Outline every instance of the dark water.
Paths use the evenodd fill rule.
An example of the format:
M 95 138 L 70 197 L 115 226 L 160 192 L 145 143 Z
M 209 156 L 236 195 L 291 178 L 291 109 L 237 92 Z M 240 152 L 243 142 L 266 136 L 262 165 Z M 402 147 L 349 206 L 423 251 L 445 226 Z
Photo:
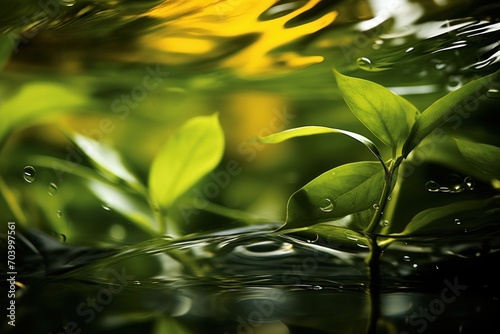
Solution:
M 189 117 L 219 110 L 227 141 L 226 161 L 240 161 L 243 172 L 213 200 L 218 204 L 257 213 L 268 221 L 282 221 L 287 196 L 333 165 L 368 158 L 354 145 L 340 140 L 337 144 L 308 140 L 283 150 L 239 150 L 240 144 L 248 137 L 280 120 L 279 130 L 297 125 L 327 125 L 370 134 L 352 119 L 336 87 L 330 69 L 379 82 L 423 109 L 435 100 L 475 78 L 498 70 L 499 48 L 499 5 L 484 1 L 242 1 L 57 1 L 40 3 L 9 3 L 0 18 L 0 29 L 15 50 L 6 63 L 0 79 L 1 103 L 29 82 L 58 82 L 91 98 L 97 108 L 115 120 L 116 130 L 103 134 L 103 142 L 111 142 L 142 179 L 146 179 L 148 164 L 166 133 Z M 35 121 L 12 135 L 1 153 L 1 174 L 27 218 L 23 225 L 11 211 L 7 200 L 1 202 L 1 221 L 18 221 L 16 328 L 2 322 L 2 333 L 214 333 L 221 334 L 366 333 L 374 296 L 369 294 L 370 279 L 365 260 L 369 250 L 362 236 L 347 230 L 343 238 L 314 230 L 285 234 L 275 233 L 280 224 L 249 224 L 246 220 L 205 212 L 190 215 L 190 222 L 180 226 L 179 239 L 152 237 L 131 223 L 131 218 L 90 190 L 85 175 L 64 175 L 64 181 L 51 174 L 49 157 L 67 157 L 67 144 L 57 131 L 61 128 L 84 132 L 96 128 L 102 116 L 97 111 L 47 116 L 50 121 Z M 410 219 L 423 210 L 464 200 L 476 200 L 488 203 L 478 209 L 436 219 L 430 230 L 411 237 L 399 237 L 381 254 L 379 333 L 497 333 L 500 296 L 498 268 L 500 243 L 498 185 L 463 164 L 455 164 L 455 152 L 446 145 L 423 157 L 428 158 L 404 183 L 389 233 L 399 233 Z M 492 89 L 476 114 L 461 126 L 462 133 L 485 143 L 500 144 L 495 120 L 499 90 Z M 123 114 L 110 107 L 123 94 L 129 94 L 150 70 L 161 74 L 161 86 Z M 134 205 L 135 212 L 147 221 L 153 219 L 144 200 L 124 190 L 121 195 Z M 474 179 L 475 189 L 433 192 L 433 183 L 452 188 L 467 177 Z M 36 173 L 22 168 L 30 164 L 36 167 Z M 2 292 L 7 288 L 2 271 Z

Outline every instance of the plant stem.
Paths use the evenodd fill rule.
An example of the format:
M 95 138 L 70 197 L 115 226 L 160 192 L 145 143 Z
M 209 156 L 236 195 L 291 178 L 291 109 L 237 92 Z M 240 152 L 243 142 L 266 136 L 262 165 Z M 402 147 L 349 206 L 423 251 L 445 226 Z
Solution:
M 370 311 L 370 316 L 368 324 L 367 334 L 375 334 L 377 330 L 377 326 L 378 320 L 380 316 L 380 261 L 381 249 L 378 244 L 376 236 L 370 236 L 370 253 L 367 259 L 370 280 L 369 285 Z

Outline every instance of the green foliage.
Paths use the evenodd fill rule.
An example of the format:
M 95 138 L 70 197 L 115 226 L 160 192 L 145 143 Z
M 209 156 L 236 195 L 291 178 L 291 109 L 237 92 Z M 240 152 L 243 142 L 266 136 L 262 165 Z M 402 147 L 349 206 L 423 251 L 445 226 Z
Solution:
M 452 234 L 457 231 L 462 233 L 465 228 L 469 227 L 467 223 L 469 220 L 472 221 L 482 218 L 477 216 L 477 212 L 482 212 L 485 219 L 493 211 L 497 211 L 500 204 L 500 196 L 495 196 L 485 200 L 472 200 L 455 202 L 448 205 L 433 208 L 425 210 L 415 215 L 405 228 L 399 235 L 413 235 L 417 234 L 438 235 L 442 233 Z M 458 216 L 462 218 L 459 219 L 455 218 Z
M 260 141 L 264 143 L 276 144 L 292 138 L 321 134 L 343 134 L 348 136 L 356 140 L 365 145 L 380 162 L 385 166 L 381 155 L 376 145 L 372 141 L 367 138 L 363 136 L 349 131 L 331 128 L 327 127 L 315 126 L 307 126 L 287 130 L 274 134 L 260 138 Z
M 101 173 L 103 175 L 113 182 L 121 181 L 127 184 L 134 189 L 143 193 L 145 188 L 137 178 L 124 163 L 122 157 L 117 151 L 103 143 L 96 142 L 96 141 L 85 136 L 75 133 L 68 135 L 77 146 L 84 152 L 94 165 Z
M 338 85 L 344 99 L 356 117 L 380 140 L 395 151 L 402 146 L 415 120 L 419 115 L 418 109 L 412 104 L 401 96 L 395 94 L 385 87 L 369 81 L 352 77 L 345 76 L 334 70 Z
M 465 108 L 470 106 L 473 107 L 476 102 L 491 88 L 491 84 L 498 78 L 500 71 L 470 82 L 459 89 L 451 92 L 438 100 L 429 106 L 416 121 L 404 145 L 402 154 L 406 157 L 424 138 L 441 125 L 455 117 Z
M 353 226 L 365 232 L 372 233 L 378 229 L 393 187 L 399 166 L 424 138 L 450 118 L 458 114 L 462 108 L 475 102 L 487 92 L 492 81 L 496 79 L 499 72 L 471 82 L 459 89 L 446 95 L 431 105 L 421 114 L 411 103 L 379 85 L 369 81 L 346 76 L 334 71 L 340 89 L 346 102 L 354 114 L 375 136 L 392 149 L 393 154 L 392 159 L 384 163 L 375 144 L 365 137 L 343 130 L 310 126 L 287 130 L 259 139 L 263 142 L 275 144 L 292 138 L 316 134 L 333 133 L 342 133 L 366 145 L 382 164 L 367 162 L 352 163 L 337 167 L 319 176 L 293 194 L 288 201 L 286 225 L 281 229 L 288 230 L 310 226 L 327 221 L 334 221 L 350 216 L 364 217 L 372 206 L 372 217 L 361 224 L 357 221 Z M 500 173 L 500 148 L 489 145 L 473 143 L 463 140 L 456 140 L 461 153 L 471 164 L 491 177 L 499 179 Z M 401 234 L 410 234 L 420 232 L 426 229 L 435 221 L 456 213 L 481 207 L 482 203 L 475 201 L 452 204 L 448 206 L 426 210 L 415 216 Z M 383 231 L 391 230 L 391 226 L 385 226 Z
M 178 130 L 162 147 L 152 163 L 148 181 L 151 197 L 163 210 L 167 211 L 174 201 L 218 165 L 224 152 L 224 135 L 218 121 L 218 115 L 214 114 L 210 116 L 200 116 L 191 119 Z
M 1 71 L 8 61 L 12 52 L 12 46 L 8 36 L 4 35 L 0 35 L 0 71 Z
M 291 196 L 288 203 L 287 212 L 287 228 L 294 228 L 307 226 L 318 222 L 342 218 L 342 217 L 369 209 L 378 201 L 379 194 L 382 190 L 384 179 L 384 171 L 380 164 L 375 162 L 358 162 L 340 166 L 322 174 L 310 182 Z
M 477 143 L 461 139 L 455 139 L 458 147 L 461 153 L 468 162 L 477 169 L 485 173 L 489 176 L 498 180 L 500 180 L 500 148 L 492 145 Z
M 52 115 L 68 112 L 74 112 L 79 109 L 89 105 L 89 100 L 84 94 L 78 93 L 61 84 L 44 82 L 34 82 L 23 86 L 19 92 L 13 97 L 0 106 L 0 144 L 4 141 L 10 131 L 33 123 L 43 117 L 54 116 Z

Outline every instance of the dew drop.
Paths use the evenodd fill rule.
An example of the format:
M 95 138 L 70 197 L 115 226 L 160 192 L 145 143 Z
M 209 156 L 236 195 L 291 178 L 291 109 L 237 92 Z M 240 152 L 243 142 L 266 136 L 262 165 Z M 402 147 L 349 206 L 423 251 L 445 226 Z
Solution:
M 454 218 L 454 223 L 458 225 L 462 224 L 461 223 L 461 220 L 457 218 L 455 220 Z
M 435 266 L 436 270 L 439 270 L 439 266 Z
M 417 268 L 418 266 L 419 265 L 415 263 L 414 265 L 413 263 L 413 268 Z
M 61 210 L 57 210 L 56 214 L 57 216 L 57 217 L 61 218 L 62 216 L 63 215 Z
M 370 71 L 373 69 L 373 65 L 370 59 L 365 57 L 362 57 L 357 59 L 357 63 L 358 67 L 364 70 Z
M 440 187 L 438 183 L 434 181 L 428 181 L 425 185 L 426 189 L 431 192 L 439 192 Z
M 103 203 L 102 205 L 101 203 L 101 207 L 106 211 L 110 211 L 111 209 L 108 205 Z
M 407 262 L 411 261 L 410 260 L 410 256 L 406 255 L 404 257 L 403 255 L 403 260 Z
M 380 222 L 380 226 L 384 227 L 389 225 L 389 221 L 388 220 L 384 220 Z
M 36 171 L 34 167 L 32 166 L 26 166 L 25 168 L 24 166 L 23 176 L 24 180 L 28 183 L 32 183 L 35 181 L 36 177 Z
M 388 201 L 391 201 L 392 199 L 391 195 L 390 197 L 389 195 L 387 198 Z
M 499 99 L 500 97 L 500 88 L 491 88 L 487 91 L 486 95 L 488 98 L 495 99 Z
M 458 89 L 463 85 L 462 80 L 463 79 L 459 76 L 450 76 L 448 82 L 447 87 L 448 91 L 453 91 Z
M 314 290 L 322 290 L 322 287 L 318 285 L 316 285 L 311 288 Z
M 370 247 L 368 245 L 360 243 L 357 243 L 357 246 L 364 249 L 368 249 Z
M 453 185 L 450 189 L 449 187 L 449 192 L 452 193 L 460 193 L 464 191 L 465 189 L 465 188 L 463 184 L 455 184 L 457 185 Z
M 414 50 L 414 47 L 411 47 L 405 50 L 407 51 L 404 52 L 408 53 Z
M 380 208 L 380 206 L 376 203 L 375 204 L 374 203 L 372 207 L 374 208 L 372 209 L 379 210 Z
M 469 176 L 468 176 L 464 178 L 464 185 L 466 189 L 470 191 L 474 189 L 475 185 L 475 182 L 473 178 Z
M 49 185 L 48 193 L 50 196 L 54 196 L 56 193 L 58 189 L 56 184 L 51 182 Z
M 326 198 L 320 202 L 320 209 L 325 212 L 330 212 L 334 209 L 334 205 L 330 199 Z
M 134 285 L 140 285 L 141 283 L 141 282 L 136 280 L 136 281 L 133 282 Z

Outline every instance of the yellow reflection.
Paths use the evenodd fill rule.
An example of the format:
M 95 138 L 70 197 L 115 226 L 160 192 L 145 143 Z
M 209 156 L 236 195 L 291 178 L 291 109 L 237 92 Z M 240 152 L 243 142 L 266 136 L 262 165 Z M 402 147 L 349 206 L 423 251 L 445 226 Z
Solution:
M 284 46 L 302 37 L 315 32 L 331 24 L 337 16 L 338 12 L 330 12 L 313 21 L 292 27 L 285 28 L 285 24 L 299 15 L 313 8 L 321 0 L 310 0 L 301 7 L 295 8 L 288 6 L 273 6 L 278 1 L 246 0 L 234 0 L 218 1 L 194 0 L 192 1 L 166 1 L 145 14 L 150 17 L 163 20 L 161 26 L 157 30 L 146 36 L 141 41 L 144 47 L 161 52 L 157 60 L 170 64 L 187 64 L 191 62 L 221 57 L 220 66 L 232 69 L 241 75 L 250 75 L 273 74 L 283 71 L 302 67 L 323 61 L 321 56 L 302 56 L 295 52 L 273 52 L 276 48 Z M 242 36 L 255 36 L 255 40 L 235 47 L 232 43 Z M 265 11 L 278 17 L 262 21 L 257 20 Z M 284 10 L 283 15 L 279 16 L 279 10 Z

